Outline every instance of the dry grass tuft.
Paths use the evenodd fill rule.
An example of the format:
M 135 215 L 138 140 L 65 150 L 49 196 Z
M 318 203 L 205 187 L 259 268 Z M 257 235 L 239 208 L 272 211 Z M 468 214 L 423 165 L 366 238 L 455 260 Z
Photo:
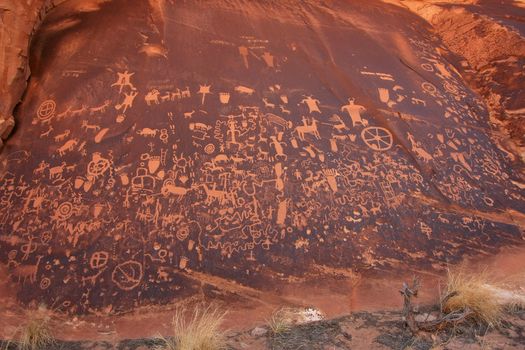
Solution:
M 267 320 L 267 324 L 272 334 L 276 335 L 284 333 L 290 330 L 293 322 L 294 310 L 290 308 L 283 307 L 273 312 L 269 319 Z
M 448 270 L 448 273 L 444 295 L 453 295 L 447 298 L 442 306 L 444 312 L 450 312 L 469 309 L 473 314 L 471 315 L 477 320 L 494 327 L 501 323 L 504 312 L 504 306 L 499 300 L 497 296 L 494 292 L 494 284 L 486 273 L 467 273 L 461 270 L 453 271 Z
M 6 344 L 6 350 L 11 343 L 16 344 L 18 349 L 23 350 L 39 350 L 55 343 L 54 335 L 53 337 L 50 325 L 50 318 L 49 314 L 44 306 L 40 306 L 38 310 L 35 312 L 28 313 L 27 317 L 27 322 L 16 329 L 13 339 Z
M 188 311 L 185 307 L 176 310 L 172 323 L 173 338 L 161 338 L 163 344 L 159 348 L 170 350 L 220 350 L 226 348 L 226 338 L 223 331 L 221 331 L 220 327 L 227 313 L 214 306 L 206 306 L 199 304 L 192 310 L 191 317 L 187 317 Z

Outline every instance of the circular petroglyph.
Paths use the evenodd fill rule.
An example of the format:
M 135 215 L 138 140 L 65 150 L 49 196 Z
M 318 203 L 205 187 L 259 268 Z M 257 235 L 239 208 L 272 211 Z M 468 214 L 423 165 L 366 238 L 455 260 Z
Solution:
M 177 239 L 179 239 L 179 241 L 183 241 L 189 236 L 190 232 L 190 230 L 188 226 L 186 225 L 184 225 L 177 230 L 176 235 Z
M 423 63 L 422 65 L 421 63 L 421 68 L 426 71 L 431 72 L 435 71 L 434 70 L 433 65 L 429 63 Z
M 114 269 L 112 273 L 112 280 L 120 289 L 128 291 L 133 289 L 137 287 L 140 283 L 142 279 L 143 275 L 142 265 L 136 261 L 131 260 L 118 265 Z
M 393 138 L 391 133 L 388 129 L 380 127 L 366 127 L 361 133 L 361 137 L 367 146 L 376 151 L 385 151 L 391 148 L 393 144 Z
M 109 168 L 110 164 L 109 160 L 101 157 L 97 154 L 95 154 L 90 162 L 89 162 L 87 170 L 88 175 L 94 176 L 98 176 L 101 175 Z
M 211 143 L 207 144 L 204 148 L 204 152 L 207 154 L 211 154 L 215 152 L 215 145 Z
M 107 265 L 107 263 L 109 259 L 109 253 L 104 251 L 98 251 L 93 253 L 90 259 L 90 267 L 94 269 L 98 269 L 102 268 Z
M 40 288 L 43 290 L 47 289 L 51 284 L 51 280 L 49 278 L 45 277 L 41 279 L 40 284 Z
M 46 120 L 50 119 L 54 115 L 56 108 L 56 103 L 52 100 L 47 100 L 43 102 L 42 102 L 39 107 L 37 111 L 37 115 L 40 120 Z
M 72 216 L 73 212 L 73 206 L 71 202 L 64 202 L 59 205 L 56 211 L 56 215 L 57 219 L 62 221 L 66 220 Z
M 433 84 L 427 82 L 423 82 L 421 86 L 426 92 L 433 96 L 437 93 L 437 89 L 436 88 Z

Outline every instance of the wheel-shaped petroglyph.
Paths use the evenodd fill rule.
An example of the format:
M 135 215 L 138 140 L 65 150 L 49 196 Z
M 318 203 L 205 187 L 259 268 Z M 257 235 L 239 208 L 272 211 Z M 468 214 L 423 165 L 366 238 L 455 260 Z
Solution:
M 42 102 L 39 107 L 37 111 L 37 116 L 40 120 L 44 121 L 49 119 L 53 116 L 54 116 L 56 109 L 56 103 L 52 100 L 47 100 L 43 102 Z
M 99 269 L 104 267 L 106 266 L 109 259 L 109 255 L 107 252 L 103 251 L 98 251 L 93 253 L 90 259 L 90 264 L 91 268 L 95 269 Z
M 376 151 L 385 151 L 391 148 L 393 144 L 393 138 L 391 133 L 388 129 L 381 127 L 366 127 L 361 133 L 361 137 L 367 146 Z
M 112 273 L 112 280 L 120 289 L 128 291 L 133 289 L 137 287 L 140 283 L 142 279 L 143 274 L 142 265 L 136 261 L 131 260 L 118 265 L 114 269 Z

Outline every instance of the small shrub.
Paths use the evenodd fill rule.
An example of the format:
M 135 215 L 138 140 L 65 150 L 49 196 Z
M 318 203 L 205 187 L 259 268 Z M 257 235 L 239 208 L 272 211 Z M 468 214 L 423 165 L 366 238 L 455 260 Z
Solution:
M 442 307 L 445 312 L 469 309 L 473 312 L 473 317 L 477 320 L 485 323 L 491 326 L 495 326 L 499 325 L 502 319 L 504 311 L 504 306 L 499 300 L 494 291 L 494 285 L 490 280 L 486 273 L 467 273 L 461 270 L 453 271 L 449 270 L 446 283 L 445 295 L 454 295 L 447 299 Z
M 290 330 L 293 324 L 294 310 L 290 308 L 283 307 L 273 312 L 269 319 L 267 320 L 267 324 L 273 334 L 276 335 L 284 333 Z
M 6 344 L 5 348 L 8 349 L 11 344 L 16 344 L 17 348 L 21 350 L 39 350 L 55 343 L 55 340 L 50 327 L 50 318 L 45 306 L 40 306 L 36 312 L 31 312 L 27 314 L 27 319 L 26 323 L 17 328 L 14 334 L 13 339 Z
M 188 310 L 184 308 L 177 309 L 173 318 L 172 325 L 173 334 L 171 338 L 161 338 L 163 343 L 159 348 L 170 350 L 220 350 L 226 348 L 226 338 L 220 328 L 227 313 L 219 310 L 216 306 L 205 306 L 201 304 L 195 307 L 191 313 L 191 317 L 187 318 Z

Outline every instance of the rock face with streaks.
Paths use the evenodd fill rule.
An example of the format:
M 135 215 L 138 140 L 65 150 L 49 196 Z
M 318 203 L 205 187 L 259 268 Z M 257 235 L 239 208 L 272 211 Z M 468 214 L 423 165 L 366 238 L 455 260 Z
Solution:
M 1 25 L 0 32 L 1 41 L 0 50 L 0 93 L 2 97 L 0 101 L 0 150 L 4 141 L 13 130 L 15 123 L 12 111 L 20 101 L 27 84 L 27 80 L 30 74 L 28 65 L 29 49 L 30 40 L 46 13 L 65 0 L 32 0 L 16 1 L 2 0 L 0 4 L 0 21 Z
M 477 1 L 476 7 L 471 4 L 450 6 L 408 1 L 403 1 L 410 9 L 419 14 L 433 25 L 434 31 L 442 38 L 445 45 L 456 54 L 464 57 L 463 67 L 471 66 L 463 71 L 463 78 L 483 96 L 489 110 L 491 122 L 504 132 L 496 136 L 499 142 L 519 156 L 523 162 L 525 158 L 525 124 L 522 120 L 525 116 L 525 77 L 522 73 L 525 67 L 525 3 L 512 1 L 501 2 L 487 1 Z
M 434 29 L 407 4 L 376 1 L 259 1 L 235 0 L 182 2 L 113 0 L 109 1 L 68 1 L 51 10 L 33 39 L 30 52 L 31 79 L 16 113 L 17 127 L 0 154 L 0 260 L 6 266 L 21 303 L 43 302 L 62 312 L 85 313 L 101 310 L 118 312 L 144 305 L 166 303 L 200 293 L 215 295 L 229 282 L 267 291 L 293 278 L 308 281 L 339 271 L 386 270 L 406 265 L 437 270 L 468 255 L 497 252 L 500 247 L 522 242 L 525 206 L 521 160 L 514 151 L 497 140 L 503 138 L 488 118 L 494 109 L 475 91 L 490 88 L 494 93 L 515 98 L 512 111 L 523 109 L 517 102 L 523 89 L 523 70 L 493 83 L 511 87 L 489 87 L 467 77 L 500 57 L 487 57 L 488 64 L 474 61 L 475 53 L 460 57 L 447 32 L 440 32 L 443 41 L 433 34 Z M 517 49 L 504 61 L 513 67 L 523 63 L 523 54 Z

